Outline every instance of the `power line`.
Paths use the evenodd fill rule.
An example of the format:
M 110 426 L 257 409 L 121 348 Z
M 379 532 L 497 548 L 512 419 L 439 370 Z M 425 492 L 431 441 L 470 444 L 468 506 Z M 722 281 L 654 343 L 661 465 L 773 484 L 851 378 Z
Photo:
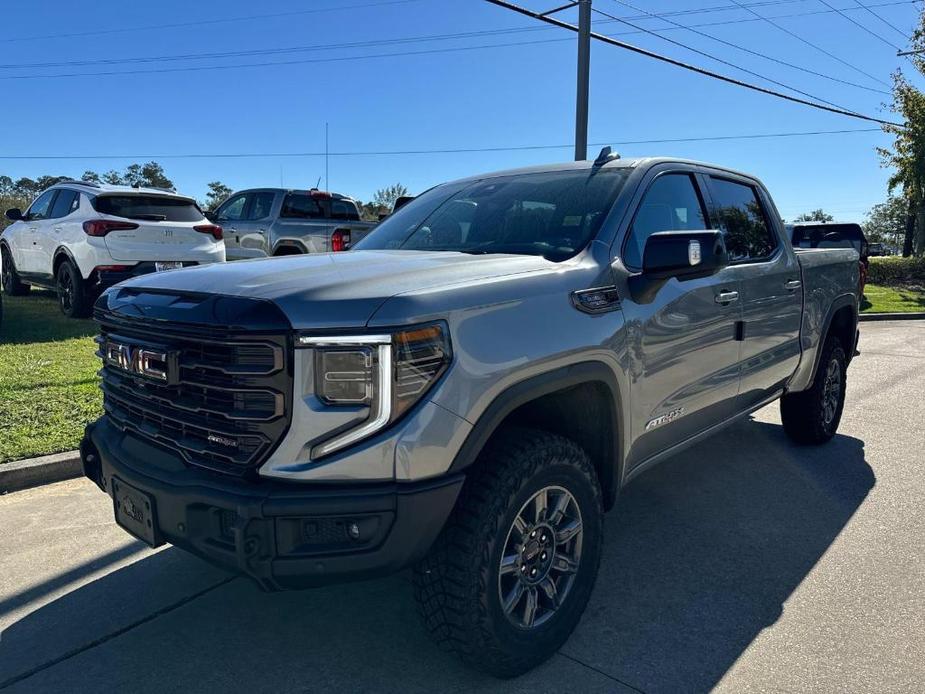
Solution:
M 540 26 L 476 31 L 453 34 L 429 35 L 334 44 L 318 44 L 285 48 L 158 56 L 149 57 L 0 65 L 4 69 L 13 69 L 100 65 L 137 64 L 234 57 L 272 55 L 342 48 L 363 48 L 383 45 L 450 40 L 482 36 L 493 36 L 538 31 L 547 31 L 553 27 Z M 82 76 L 113 76 L 121 74 L 136 74 L 155 71 L 113 71 L 107 72 L 73 73 L 0 76 L 0 79 L 33 79 Z M 293 64 L 311 61 L 277 61 L 261 63 L 248 63 L 224 66 L 191 67 L 173 71 L 243 68 Z M 697 28 L 760 21 L 762 17 L 755 19 L 742 19 L 703 23 L 686 26 L 675 23 L 676 27 L 652 30 L 658 32 L 686 29 L 693 31 Z M 729 4 L 700 10 L 686 10 L 657 14 L 639 15 L 640 20 L 649 16 L 663 18 L 679 15 L 733 9 Z M 889 92 L 809 71 L 832 80 L 885 95 Z M 336 60 L 353 60 L 418 54 L 387 53 L 367 56 L 347 56 Z M 800 2 L 806 0 L 777 0 L 768 2 L 748 3 L 748 7 Z M 796 68 L 801 68 L 742 47 L 738 48 Z M 643 33 L 648 30 L 609 33 L 610 37 Z M 447 52 L 483 48 L 479 46 L 438 50 L 434 52 Z M 527 42 L 485 45 L 486 48 L 523 45 Z M 811 14 L 826 14 L 829 10 L 783 16 L 803 16 Z M 882 5 L 909 4 L 915 0 L 901 0 Z M 604 20 L 600 23 L 623 21 L 632 17 L 615 20 Z
M 734 78 L 660 54 L 594 32 L 590 35 L 595 39 L 687 70 L 748 89 L 793 102 L 798 103 L 818 109 L 867 121 L 898 127 L 903 127 L 902 125 L 851 111 L 838 108 L 786 94 Z M 530 10 L 502 0 L 485 0 L 490 3 L 560 27 L 574 32 L 578 29 L 573 25 L 551 17 L 546 17 Z
M 883 23 L 897 32 L 907 40 L 911 39 L 908 34 L 890 22 L 879 13 L 874 11 L 871 7 L 860 2 L 859 0 L 855 0 L 855 3 L 861 8 L 865 10 Z
M 738 0 L 732 0 L 736 5 L 752 14 L 756 17 L 794 38 L 857 72 L 885 86 L 891 86 L 886 82 L 876 77 L 809 41 L 776 22 L 771 18 L 766 17 L 756 12 L 746 5 Z
M 810 74 L 842 84 L 882 94 L 888 95 L 889 92 L 833 77 L 777 58 L 720 38 L 692 27 L 688 27 L 672 20 L 665 18 L 660 19 L 676 27 L 683 29 L 725 45 L 758 57 Z M 659 18 L 654 13 L 650 13 L 624 0 L 613 0 L 617 3 L 635 11 L 640 11 L 653 18 Z
M 469 153 L 564 149 L 572 148 L 574 144 L 544 144 L 534 145 L 469 148 L 456 148 L 401 150 L 318 152 L 213 153 L 145 154 L 75 155 L 0 155 L 0 160 L 101 160 L 122 159 L 147 160 L 170 159 L 209 159 L 264 158 L 333 157 L 356 157 Z M 625 146 L 647 144 L 668 144 L 766 139 L 881 132 L 881 128 L 825 130 L 690 137 L 598 142 L 588 144 L 595 147 L 609 145 Z
M 383 1 L 349 5 L 344 5 L 322 8 L 316 8 L 276 13 L 231 17 L 156 25 L 148 25 L 136 27 L 126 27 L 79 32 L 31 36 L 0 39 L 0 43 L 5 43 L 51 39 L 74 38 L 152 30 L 181 28 L 273 18 L 278 18 L 364 8 L 419 2 L 420 0 L 383 0 Z
M 880 41 L 893 48 L 898 52 L 902 50 L 901 47 L 883 37 L 848 15 L 841 10 L 834 7 L 825 0 L 819 0 L 823 5 L 829 8 L 845 19 L 859 28 L 866 33 L 876 38 Z

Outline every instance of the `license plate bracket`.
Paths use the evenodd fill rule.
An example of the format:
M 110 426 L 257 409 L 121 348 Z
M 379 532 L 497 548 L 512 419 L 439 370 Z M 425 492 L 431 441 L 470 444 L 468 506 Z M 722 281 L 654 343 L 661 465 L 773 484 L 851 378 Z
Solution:
M 159 272 L 164 271 L 177 269 L 181 269 L 183 267 L 183 263 L 180 261 L 155 261 L 155 271 Z
M 156 520 L 154 498 L 149 494 L 127 484 L 113 476 L 112 485 L 115 519 L 117 524 L 131 534 L 145 542 L 153 548 L 163 544 L 163 540 L 159 536 Z

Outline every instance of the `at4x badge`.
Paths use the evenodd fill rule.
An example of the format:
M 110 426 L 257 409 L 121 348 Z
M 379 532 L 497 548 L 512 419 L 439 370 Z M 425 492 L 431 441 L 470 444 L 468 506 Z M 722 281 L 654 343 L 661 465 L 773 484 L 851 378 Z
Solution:
M 683 415 L 684 411 L 684 408 L 678 408 L 653 419 L 648 422 L 645 428 L 646 432 L 673 421 Z

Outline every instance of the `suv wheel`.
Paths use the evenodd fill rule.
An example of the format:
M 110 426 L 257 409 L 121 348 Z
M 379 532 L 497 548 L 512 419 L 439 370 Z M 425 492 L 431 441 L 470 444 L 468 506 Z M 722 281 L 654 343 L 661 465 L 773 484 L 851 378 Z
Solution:
M 781 399 L 781 417 L 785 431 L 794 441 L 804 444 L 820 444 L 829 441 L 836 433 L 841 417 L 845 399 L 847 359 L 841 341 L 830 335 L 825 341 L 821 357 L 813 383 L 806 391 L 784 395 Z
M 91 302 L 85 284 L 76 267 L 69 261 L 63 261 L 56 272 L 56 285 L 59 307 L 62 313 L 68 318 L 83 318 L 89 315 Z
M 13 261 L 12 255 L 7 247 L 4 245 L 0 247 L 0 262 L 2 262 L 2 275 L 0 275 L 0 281 L 2 281 L 2 288 L 5 293 L 14 296 L 21 296 L 27 294 L 31 287 L 21 282 Z
M 483 451 L 463 489 L 451 517 L 431 551 L 415 570 L 415 592 L 424 623 L 440 646 L 457 653 L 468 665 L 501 677 L 517 676 L 549 658 L 570 636 L 585 608 L 597 575 L 601 553 L 603 513 L 600 486 L 587 454 L 571 440 L 539 431 L 516 429 L 501 434 Z

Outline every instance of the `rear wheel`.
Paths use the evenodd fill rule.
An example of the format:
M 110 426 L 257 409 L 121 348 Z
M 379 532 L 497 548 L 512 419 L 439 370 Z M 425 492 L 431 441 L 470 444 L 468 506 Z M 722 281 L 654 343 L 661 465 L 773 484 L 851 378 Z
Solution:
M 794 441 L 804 444 L 820 444 L 829 441 L 836 433 L 844 406 L 846 387 L 846 355 L 841 341 L 835 337 L 829 336 L 824 343 L 821 357 L 813 383 L 806 391 L 784 395 L 781 399 L 781 417 L 785 431 Z
M 12 255 L 5 245 L 0 247 L 0 262 L 2 262 L 2 274 L 0 274 L 0 280 L 4 292 L 12 296 L 21 296 L 27 294 L 31 288 L 30 285 L 22 283 L 16 270 Z
M 595 581 L 601 554 L 603 512 L 599 482 L 585 452 L 569 439 L 533 430 L 511 430 L 498 437 L 485 451 L 468 479 L 452 516 L 432 549 L 415 571 L 415 590 L 424 623 L 440 646 L 457 653 L 468 665 L 501 677 L 516 676 L 545 661 L 566 641 L 582 616 Z
M 56 285 L 59 307 L 62 313 L 69 318 L 84 318 L 88 316 L 91 308 L 91 300 L 85 283 L 76 267 L 69 261 L 63 261 L 56 272 Z

